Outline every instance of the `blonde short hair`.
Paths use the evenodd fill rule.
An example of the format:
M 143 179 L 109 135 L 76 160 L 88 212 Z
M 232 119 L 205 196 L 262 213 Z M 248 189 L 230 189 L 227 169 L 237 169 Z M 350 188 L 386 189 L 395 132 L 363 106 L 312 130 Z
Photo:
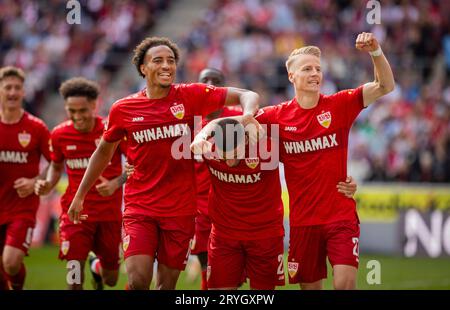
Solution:
M 286 64 L 287 71 L 289 72 L 289 69 L 294 61 L 298 55 L 311 55 L 315 56 L 319 58 L 321 57 L 321 50 L 316 46 L 304 46 L 304 47 L 297 49 L 293 50 L 289 56 L 285 64 Z
M 25 80 L 25 74 L 23 70 L 17 67 L 11 66 L 6 66 L 1 68 L 0 69 L 0 82 L 6 78 L 11 77 L 16 77 L 20 79 L 23 83 Z

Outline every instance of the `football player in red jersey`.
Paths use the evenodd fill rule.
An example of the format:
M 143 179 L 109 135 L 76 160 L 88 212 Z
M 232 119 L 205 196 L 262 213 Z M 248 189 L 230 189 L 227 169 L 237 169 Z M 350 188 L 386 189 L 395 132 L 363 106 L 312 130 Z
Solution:
M 201 287 L 205 291 L 207 287 L 206 273 L 207 267 L 207 259 L 208 255 L 207 250 L 207 245 L 211 229 L 211 222 L 208 213 L 208 200 L 211 184 L 209 171 L 201 156 L 195 158 L 195 170 L 197 186 L 197 195 L 196 199 L 197 207 L 197 214 L 195 220 L 195 233 L 191 249 L 191 254 L 197 255 L 200 262 L 202 274 Z M 198 80 L 201 83 L 222 87 L 225 85 L 225 77 L 222 71 L 214 68 L 205 68 L 200 72 Z M 205 124 L 210 120 L 215 118 L 242 115 L 242 110 L 240 106 L 224 106 L 223 108 L 213 112 L 205 118 L 203 124 Z
M 145 39 L 136 47 L 133 61 L 139 74 L 146 80 L 147 88 L 117 101 L 111 109 L 107 128 L 97 149 L 92 156 L 85 174 L 69 210 L 69 217 L 77 223 L 81 219 L 84 201 L 87 192 L 107 165 L 118 142 L 126 135 L 128 143 L 128 160 L 135 168 L 133 175 L 127 181 L 125 188 L 125 208 L 123 222 L 124 231 L 123 244 L 129 289 L 149 289 L 152 277 L 154 260 L 158 261 L 156 289 L 174 289 L 180 273 L 184 268 L 189 254 L 189 244 L 194 234 L 196 207 L 196 190 L 193 160 L 189 158 L 176 159 L 172 149 L 173 142 L 183 137 L 191 138 L 194 116 L 205 116 L 225 105 L 240 103 L 243 108 L 244 122 L 259 125 L 253 116 L 258 108 L 259 95 L 251 91 L 235 88 L 216 87 L 211 85 L 174 83 L 179 53 L 178 47 L 167 38 L 150 37 Z
M 355 289 L 358 264 L 359 221 L 354 200 L 339 194 L 335 184 L 347 179 L 347 152 L 349 131 L 355 119 L 362 110 L 374 101 L 392 91 L 394 87 L 394 78 L 389 64 L 376 38 L 370 33 L 360 33 L 356 40 L 356 48 L 371 55 L 375 71 L 375 80 L 355 89 L 345 90 L 329 96 L 320 94 L 322 75 L 319 47 L 307 46 L 293 51 L 286 62 L 289 81 L 295 86 L 295 97 L 291 100 L 278 105 L 261 109 L 256 118 L 262 124 L 279 124 L 280 158 L 284 164 L 286 180 L 290 199 L 290 247 L 288 261 L 289 283 L 300 283 L 301 289 L 322 289 L 322 279 L 327 277 L 326 259 L 328 258 L 333 268 L 333 284 L 335 289 Z
M 239 122 L 243 117 L 239 116 L 234 118 L 223 118 L 210 122 L 195 138 L 190 148 L 197 154 L 204 154 L 204 159 L 210 173 L 211 185 L 208 202 L 208 209 L 212 224 L 208 247 L 208 259 L 207 276 L 209 289 L 237 289 L 244 279 L 249 277 L 251 289 L 273 289 L 277 286 L 284 285 L 285 279 L 283 264 L 283 254 L 284 250 L 283 241 L 284 232 L 283 223 L 283 206 L 281 198 L 281 188 L 277 163 L 270 169 L 264 169 L 264 163 L 271 159 L 260 155 L 260 150 L 271 152 L 271 140 L 261 139 L 258 143 L 264 143 L 264 146 L 249 144 L 243 127 Z M 208 139 L 212 134 L 217 152 L 214 157 L 208 154 L 209 147 L 205 147 Z M 249 146 L 258 149 L 253 155 L 249 150 Z
M 51 133 L 51 164 L 47 174 L 46 180 L 38 180 L 35 185 L 35 192 L 39 195 L 48 194 L 57 184 L 65 167 L 69 181 L 69 185 L 61 199 L 62 213 L 60 217 L 60 259 L 79 262 L 75 266 L 79 266 L 80 281 L 71 281 L 68 285 L 68 289 L 82 289 L 84 280 L 84 268 L 88 252 L 93 251 L 99 259 L 93 261 L 90 267 L 94 277 L 94 288 L 103 289 L 103 283 L 109 286 L 114 286 L 118 280 L 119 257 L 119 247 L 121 239 L 121 225 L 122 185 L 126 179 L 126 175 L 122 176 L 121 154 L 126 154 L 125 146 L 122 142 L 115 152 L 108 166 L 87 194 L 84 203 L 86 220 L 79 224 L 75 224 L 68 219 L 67 211 L 85 171 L 90 157 L 95 150 L 105 129 L 105 123 L 95 112 L 99 89 L 98 85 L 94 82 L 80 77 L 66 80 L 60 87 L 60 94 L 64 99 L 68 120 L 56 126 Z
M 24 84 L 25 74 L 21 69 L 14 67 L 2 67 L 0 71 L 0 168 L 2 175 L 0 183 L 0 289 L 23 289 L 26 271 L 23 262 L 23 258 L 28 252 L 32 237 L 36 214 L 39 203 L 39 197 L 33 194 L 33 190 L 39 171 L 39 164 L 42 154 L 50 162 L 49 146 L 49 132 L 43 121 L 23 110 L 22 105 L 25 94 Z

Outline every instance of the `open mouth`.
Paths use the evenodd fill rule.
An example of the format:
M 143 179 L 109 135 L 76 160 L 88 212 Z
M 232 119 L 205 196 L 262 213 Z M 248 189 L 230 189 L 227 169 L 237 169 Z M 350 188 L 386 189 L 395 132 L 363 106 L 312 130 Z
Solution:
M 308 84 L 311 85 L 319 85 L 320 84 L 319 81 L 309 81 Z

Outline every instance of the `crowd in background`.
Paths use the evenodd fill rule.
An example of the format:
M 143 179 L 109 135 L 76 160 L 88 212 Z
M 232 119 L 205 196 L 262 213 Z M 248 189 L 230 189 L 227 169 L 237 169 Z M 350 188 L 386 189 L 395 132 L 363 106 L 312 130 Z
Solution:
M 0 65 L 14 65 L 22 68 L 27 72 L 26 94 L 27 110 L 38 115 L 42 112 L 42 106 L 51 94 L 57 90 L 62 81 L 75 76 L 81 76 L 98 81 L 103 88 L 110 83 L 118 69 L 123 65 L 123 53 L 128 54 L 141 39 L 146 36 L 149 30 L 154 25 L 157 15 L 169 7 L 171 0 L 147 0 L 143 1 L 131 0 L 114 1 L 110 0 L 79 0 L 80 16 L 80 24 L 68 24 L 67 16 L 75 6 L 68 5 L 69 1 L 59 0 L 1 0 L 0 5 Z
M 222 68 L 226 73 L 229 84 L 234 84 L 257 91 L 263 96 L 265 105 L 277 104 L 293 97 L 293 90 L 288 81 L 284 63 L 291 50 L 305 44 L 319 46 L 322 51 L 322 63 L 324 74 L 323 93 L 330 94 L 342 89 L 353 88 L 373 79 L 373 66 L 369 56 L 356 50 L 354 44 L 357 33 L 364 31 L 374 32 L 394 70 L 396 81 L 396 90 L 381 102 L 370 107 L 359 116 L 350 136 L 349 162 L 350 173 L 360 180 L 387 181 L 450 182 L 450 23 L 449 19 L 450 5 L 449 1 L 381 1 L 381 24 L 369 25 L 365 17 L 370 10 L 364 4 L 368 1 L 332 0 L 280 0 L 266 1 L 258 0 L 236 1 L 218 0 L 183 42 L 186 52 L 183 72 L 186 79 L 193 80 L 201 68 L 208 66 Z
M 373 80 L 373 66 L 369 56 L 356 50 L 354 44 L 357 32 L 372 31 L 378 39 L 393 68 L 396 84 L 396 91 L 365 110 L 359 117 L 350 135 L 349 162 L 350 173 L 359 180 L 429 182 L 450 182 L 450 22 L 448 18 L 450 1 L 403 1 L 383 0 L 381 4 L 381 24 L 368 25 L 366 17 L 370 9 L 366 8 L 366 1 L 350 0 L 247 0 L 243 1 L 215 0 L 202 19 L 195 24 L 189 34 L 177 41 L 184 51 L 177 76 L 180 81 L 195 81 L 200 70 L 208 66 L 223 70 L 227 77 L 227 85 L 248 88 L 261 94 L 263 105 L 272 105 L 292 98 L 294 93 L 287 78 L 285 61 L 291 50 L 306 44 L 319 46 L 322 51 L 322 65 L 324 73 L 322 92 L 328 94 Z M 124 61 L 121 52 L 129 52 L 139 40 L 146 36 L 158 13 L 166 9 L 169 1 L 120 1 L 92 0 L 80 1 L 83 12 L 81 25 L 71 27 L 63 17 L 67 12 L 65 1 L 51 0 L 46 1 L 7 0 L 0 2 L 0 65 L 17 65 L 25 69 L 28 75 L 27 88 L 28 108 L 39 116 L 39 106 L 51 90 L 56 91 L 60 81 L 79 74 L 97 80 L 106 88 Z M 136 85 L 127 85 L 127 90 L 135 89 Z

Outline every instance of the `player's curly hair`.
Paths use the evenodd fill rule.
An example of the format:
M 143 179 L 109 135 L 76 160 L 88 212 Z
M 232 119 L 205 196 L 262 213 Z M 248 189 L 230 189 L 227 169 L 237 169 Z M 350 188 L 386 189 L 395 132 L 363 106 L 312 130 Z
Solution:
M 141 72 L 140 67 L 144 62 L 145 57 L 147 50 L 153 47 L 158 46 L 164 45 L 168 47 L 173 51 L 176 63 L 178 63 L 180 56 L 180 51 L 177 45 L 169 39 L 165 37 L 148 37 L 144 40 L 139 44 L 138 44 L 134 50 L 134 54 L 132 60 L 132 62 L 135 66 L 139 74 L 143 77 L 146 76 Z
M 97 100 L 99 93 L 99 87 L 97 83 L 82 77 L 74 77 L 62 83 L 59 89 L 59 92 L 64 99 L 66 99 L 69 97 L 85 97 L 91 100 Z
M 319 58 L 321 57 L 321 51 L 319 47 L 315 46 L 304 46 L 304 47 L 297 49 L 293 50 L 289 56 L 286 62 L 286 66 L 288 73 L 290 68 L 296 57 L 296 56 L 301 55 L 311 55 L 315 56 Z
M 5 66 L 0 69 L 0 81 L 8 77 L 16 77 L 20 79 L 23 83 L 25 80 L 25 76 L 26 76 L 23 70 L 17 67 L 11 66 Z

